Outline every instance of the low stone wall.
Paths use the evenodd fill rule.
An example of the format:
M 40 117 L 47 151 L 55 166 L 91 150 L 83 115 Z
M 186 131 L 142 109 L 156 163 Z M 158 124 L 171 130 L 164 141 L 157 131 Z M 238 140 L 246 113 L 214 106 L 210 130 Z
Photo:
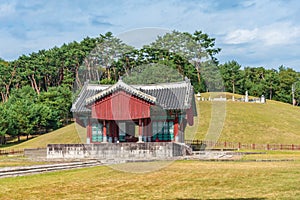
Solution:
M 112 143 L 90 144 L 48 144 L 47 149 L 47 158 L 50 159 L 111 159 L 134 160 L 146 160 L 155 159 L 159 160 L 164 159 L 168 159 L 180 156 L 185 156 L 187 151 L 187 146 L 183 144 L 174 143 L 170 142 L 149 142 L 147 143 Z

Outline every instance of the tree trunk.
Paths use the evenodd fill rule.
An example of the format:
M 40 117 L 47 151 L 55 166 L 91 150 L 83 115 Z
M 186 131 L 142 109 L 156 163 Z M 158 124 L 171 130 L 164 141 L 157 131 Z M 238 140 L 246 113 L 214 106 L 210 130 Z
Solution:
M 129 75 L 128 71 L 130 67 L 129 60 L 126 56 L 126 60 L 125 65 L 123 65 L 126 75 L 129 76 Z
M 5 96 L 3 92 L 1 92 L 2 103 L 5 103 Z
M 199 85 L 201 84 L 201 75 L 199 70 L 197 68 L 197 77 Z
M 34 76 L 34 74 L 31 75 L 32 78 L 34 89 L 37 93 L 39 96 L 40 92 L 40 89 L 38 85 L 37 84 L 36 80 Z
M 82 84 L 79 78 L 79 73 L 78 75 L 79 71 L 79 64 L 76 64 L 75 71 L 75 75 L 76 79 L 75 77 L 76 83 L 78 88 L 81 88 L 82 86 Z
M 110 80 L 111 80 L 111 76 L 110 69 L 109 67 L 106 68 L 107 74 L 107 79 Z
M 28 77 L 28 78 L 30 81 L 32 89 L 35 90 L 35 89 L 32 78 L 29 76 Z
M 116 68 L 114 67 L 112 67 L 114 75 L 114 80 L 118 80 L 117 77 Z
M 45 91 L 48 91 L 49 82 L 47 74 L 44 78 L 45 86 L 44 90 L 45 88 Z
M 64 77 L 64 70 L 62 66 L 59 70 L 59 78 L 58 85 L 61 85 L 63 81 Z
M 235 93 L 235 84 L 233 80 L 232 85 L 232 89 L 234 95 Z
M 200 65 L 199 67 L 200 64 L 199 63 L 195 61 L 195 65 L 197 73 L 197 77 L 199 85 L 201 85 L 201 78 Z
M 10 87 L 12 83 L 12 79 L 13 80 L 16 73 L 16 66 L 14 66 L 13 71 L 12 71 L 10 79 L 8 84 L 5 85 L 6 89 L 5 99 L 5 103 L 8 99 L 8 97 L 10 93 Z
M 5 135 L 1 135 L 0 139 L 0 143 L 1 145 L 6 144 L 6 139 Z
M 98 82 L 100 82 L 100 77 L 98 69 L 96 69 L 96 74 L 97 78 L 96 76 Z

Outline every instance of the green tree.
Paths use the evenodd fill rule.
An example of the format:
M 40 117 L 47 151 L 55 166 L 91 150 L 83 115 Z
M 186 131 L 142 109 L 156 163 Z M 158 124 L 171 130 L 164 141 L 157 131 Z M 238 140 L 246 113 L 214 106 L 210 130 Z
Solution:
M 204 80 L 205 84 L 205 88 L 206 92 L 211 92 L 224 91 L 224 85 L 223 81 L 222 76 L 219 69 L 217 65 L 214 61 L 207 61 L 203 63 L 202 64 L 202 79 Z
M 9 119 L 6 105 L 4 103 L 0 103 L 0 145 L 7 143 L 6 142 L 6 140 L 5 135 L 9 132 L 7 132 L 8 130 L 10 119 Z
M 160 83 L 183 81 L 181 74 L 177 73 L 175 69 L 172 68 L 172 67 L 157 63 L 158 64 L 147 64 L 139 66 L 134 68 L 129 75 L 124 77 L 124 82 L 128 83 L 129 84 L 151 84 Z
M 7 62 L 3 60 L 0 60 L 0 90 L 2 102 L 6 102 L 8 99 L 10 93 L 10 89 L 16 74 L 16 67 L 11 63 Z
M 265 87 L 265 94 L 267 98 L 268 96 L 270 100 L 272 100 L 276 90 L 278 90 L 279 84 L 279 75 L 277 70 L 273 69 L 270 69 L 265 71 L 264 81 Z
M 9 135 L 16 136 L 17 136 L 19 141 L 21 135 L 28 135 L 33 133 L 35 113 L 33 112 L 37 98 L 37 95 L 33 89 L 29 86 L 25 86 L 22 88 L 13 90 L 11 95 L 7 103 L 6 104 L 6 111 L 8 115 L 9 122 L 7 131 Z
M 149 47 L 145 47 L 139 50 L 134 50 L 126 54 L 116 63 L 120 66 L 125 66 L 128 62 L 129 67 L 128 67 L 131 71 L 135 71 L 135 69 L 142 65 L 158 64 L 166 66 L 175 69 L 174 73 L 179 74 L 183 77 L 181 78 L 188 77 L 194 86 L 194 88 L 197 92 L 199 90 L 199 86 L 197 83 L 197 78 L 196 71 L 192 64 L 185 58 L 175 53 L 170 52 L 164 49 L 157 49 Z M 124 71 L 120 70 L 121 74 L 129 74 Z
M 111 32 L 107 32 L 105 35 L 101 35 L 96 45 L 96 46 L 85 60 L 85 68 L 87 73 L 86 78 L 92 81 L 99 81 L 103 78 L 111 79 L 116 80 L 118 79 L 118 71 L 116 65 L 117 61 L 124 55 L 128 52 L 132 51 L 134 48 L 124 43 L 118 38 L 114 37 Z M 104 72 L 101 73 L 101 69 L 104 69 Z M 126 69 L 125 67 L 125 72 L 127 73 Z
M 210 60 L 213 62 L 217 63 L 217 59 L 214 56 L 222 50 L 219 48 L 215 48 L 215 39 L 210 37 L 206 34 L 201 31 L 196 31 L 192 34 L 185 32 L 182 33 L 177 31 L 173 31 L 172 33 L 167 33 L 163 36 L 159 36 L 156 41 L 150 44 L 150 47 L 158 49 L 164 49 L 174 53 L 178 54 L 186 59 L 191 63 L 192 63 L 196 70 L 197 74 L 198 84 L 201 85 L 201 66 L 203 62 Z
M 52 112 L 51 114 L 52 116 L 53 122 L 52 127 L 53 125 L 53 130 L 61 126 L 61 121 L 65 124 L 67 124 L 70 117 L 71 117 L 70 112 L 72 101 L 72 93 L 67 86 L 60 86 L 58 87 L 52 87 L 46 92 L 41 93 L 41 95 L 39 95 L 38 102 L 49 107 Z
M 288 103 L 292 103 L 292 85 L 297 82 L 300 77 L 299 73 L 298 73 L 294 70 L 291 68 L 287 68 L 283 66 L 280 66 L 279 69 L 279 81 L 278 90 L 274 93 L 276 94 L 276 98 L 275 99 L 280 101 Z
M 236 86 L 240 86 L 242 80 L 241 65 L 236 62 L 235 60 L 227 62 L 224 64 L 219 66 L 220 71 L 224 82 L 224 85 L 226 89 L 226 91 L 234 93 L 236 93 L 236 90 L 238 90 L 237 93 L 240 93 L 239 88 Z
M 265 78 L 266 70 L 262 67 L 253 68 L 251 67 L 245 67 L 244 70 L 244 75 L 243 86 L 244 90 L 243 92 L 244 94 L 246 90 L 248 91 L 250 95 L 254 96 L 258 96 L 265 95 L 266 89 L 265 82 Z

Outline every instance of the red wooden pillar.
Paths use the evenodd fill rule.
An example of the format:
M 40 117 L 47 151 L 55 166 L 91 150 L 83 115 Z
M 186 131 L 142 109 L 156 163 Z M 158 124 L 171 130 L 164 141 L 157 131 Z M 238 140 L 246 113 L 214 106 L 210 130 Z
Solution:
M 153 133 L 152 126 L 152 121 L 150 117 L 149 120 L 149 136 L 148 134 L 149 138 L 150 143 L 152 140 Z
M 146 118 L 144 119 L 143 128 L 143 132 L 144 142 L 147 142 L 148 130 L 148 119 Z
M 114 143 L 115 129 L 115 123 L 114 122 L 116 121 L 110 121 L 110 142 Z
M 146 131 L 147 129 L 146 133 L 147 131 L 146 137 L 147 135 L 147 142 L 151 142 L 152 130 L 152 125 L 151 120 L 149 117 L 147 120 L 147 127 Z
M 174 126 L 174 141 L 177 142 L 178 142 L 178 137 L 179 127 L 179 123 L 178 114 L 175 115 Z
M 113 140 L 113 121 L 109 120 L 111 121 L 106 122 L 109 124 L 109 131 L 108 136 L 110 144 Z
M 90 117 L 88 117 L 87 126 L 87 141 L 86 139 L 87 144 L 90 144 L 92 140 L 92 130 L 91 121 Z
M 139 119 L 139 135 L 138 142 L 142 142 L 143 130 L 143 120 L 141 119 Z
M 118 126 L 116 121 L 111 121 L 111 125 L 112 135 L 112 140 L 115 144 L 118 140 Z
M 148 119 L 146 118 L 144 119 L 143 120 L 143 134 L 144 142 L 147 142 L 148 130 Z
M 107 141 L 107 129 L 106 122 L 107 121 L 103 120 L 103 143 L 106 143 Z
M 119 142 L 119 135 L 120 129 L 117 122 L 115 120 L 115 129 L 116 127 L 115 134 L 115 139 L 116 141 L 114 142 Z

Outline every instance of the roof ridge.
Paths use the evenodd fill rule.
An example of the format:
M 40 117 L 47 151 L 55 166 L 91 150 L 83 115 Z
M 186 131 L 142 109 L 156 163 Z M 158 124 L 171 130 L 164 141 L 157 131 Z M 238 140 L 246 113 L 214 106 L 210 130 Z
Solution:
M 89 104 L 113 92 L 118 90 L 119 89 L 123 89 L 128 92 L 141 98 L 151 102 L 153 103 L 156 101 L 156 97 L 154 97 L 139 90 L 125 83 L 120 79 L 119 79 L 117 83 L 107 88 L 95 95 L 87 99 L 86 100 L 86 104 Z
M 71 111 L 76 109 L 76 106 L 80 99 L 80 97 L 84 92 L 87 88 L 89 84 L 89 80 L 87 79 L 84 83 L 84 84 L 81 89 L 79 94 L 78 94 L 76 99 L 74 103 L 72 104 Z
M 166 83 L 159 84 L 155 84 L 143 85 L 130 85 L 135 88 L 148 89 L 159 89 L 170 88 L 174 88 L 187 87 L 185 86 L 189 84 L 188 83 L 184 81 L 180 82 Z
M 189 103 L 191 99 L 189 98 L 191 98 L 191 94 L 193 94 L 193 88 L 190 83 L 189 85 L 188 83 L 187 91 L 186 89 L 186 94 L 184 102 L 184 104 L 187 108 L 189 105 Z

